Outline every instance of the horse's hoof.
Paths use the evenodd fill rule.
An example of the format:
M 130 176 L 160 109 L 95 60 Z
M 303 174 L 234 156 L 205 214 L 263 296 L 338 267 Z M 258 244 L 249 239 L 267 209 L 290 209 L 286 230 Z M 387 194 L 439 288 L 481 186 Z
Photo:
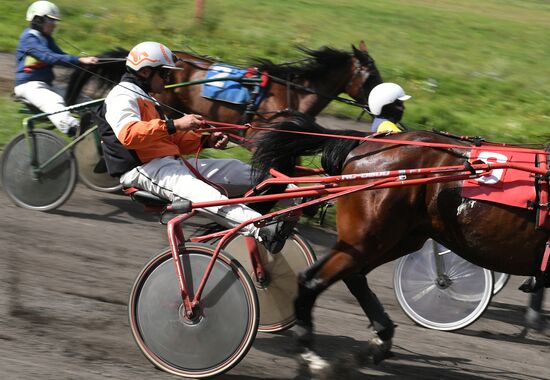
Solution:
M 384 341 L 378 337 L 374 337 L 369 343 L 372 347 L 372 353 L 373 363 L 376 364 L 394 355 L 391 352 L 392 343 L 391 339 Z
M 525 279 L 518 289 L 526 293 L 532 293 L 536 291 L 537 289 L 542 287 L 542 285 L 539 285 L 535 277 L 530 277 L 526 279 Z
M 535 331 L 543 333 L 550 328 L 550 324 L 542 313 L 535 310 L 531 308 L 528 308 L 525 314 L 525 324 L 527 328 Z
M 306 368 L 309 372 L 317 374 L 321 372 L 325 371 L 330 368 L 330 363 L 321 357 L 313 351 L 306 348 L 302 353 L 299 354 L 299 358 L 300 364 Z
M 376 365 L 382 361 L 393 356 L 393 354 L 391 351 L 392 343 L 392 339 L 384 341 L 378 337 L 376 337 L 367 342 L 367 347 L 356 355 L 356 360 L 360 363 L 367 363 L 371 362 Z

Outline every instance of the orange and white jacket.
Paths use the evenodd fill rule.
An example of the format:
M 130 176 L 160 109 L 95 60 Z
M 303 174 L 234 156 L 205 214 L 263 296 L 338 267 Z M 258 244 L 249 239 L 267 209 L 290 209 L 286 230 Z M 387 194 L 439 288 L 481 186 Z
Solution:
M 159 105 L 138 86 L 134 83 L 123 81 L 112 89 L 105 100 L 105 118 L 120 142 L 126 149 L 134 151 L 142 163 L 146 163 L 156 158 L 171 156 L 176 156 L 195 153 L 201 145 L 201 135 L 193 131 L 169 133 L 167 126 L 167 121 L 163 119 L 157 109 Z

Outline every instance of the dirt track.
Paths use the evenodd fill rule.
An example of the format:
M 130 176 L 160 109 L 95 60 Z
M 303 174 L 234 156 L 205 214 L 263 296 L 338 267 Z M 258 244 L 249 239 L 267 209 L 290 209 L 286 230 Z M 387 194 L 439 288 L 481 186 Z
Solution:
M 123 196 L 95 192 L 79 185 L 69 202 L 56 211 L 48 213 L 31 212 L 14 206 L 0 190 L 0 379 L 168 379 L 176 377 L 154 369 L 139 351 L 131 336 L 127 319 L 128 292 L 137 273 L 149 257 L 166 245 L 164 227 L 156 223 L 156 217 L 142 212 L 140 207 Z M 549 379 L 550 337 L 531 332 L 526 333 L 521 325 L 527 297 L 516 290 L 521 278 L 513 278 L 504 290 L 495 297 L 485 315 L 473 325 L 456 333 L 431 331 L 414 325 L 397 306 L 391 285 L 393 266 L 390 262 L 369 275 L 370 282 L 398 326 L 394 343 L 394 357 L 376 366 L 356 367 L 348 353 L 358 351 L 371 335 L 363 313 L 341 284 L 334 286 L 318 300 L 315 315 L 320 353 L 330 361 L 344 361 L 344 368 L 333 379 L 388 378 L 395 379 Z M 290 353 L 292 345 L 288 332 L 277 334 L 258 334 L 254 346 L 243 361 L 221 379 L 307 379 Z M 311 227 L 301 227 L 301 231 L 312 243 L 318 255 L 324 254 L 335 239 L 333 232 Z
M 27 211 L 12 205 L 4 193 L 0 191 L 0 240 L 2 248 L 0 267 L 0 372 L 5 379 L 167 379 L 173 377 L 154 369 L 138 350 L 130 334 L 126 306 L 129 289 L 140 268 L 150 256 L 166 245 L 164 227 L 158 224 L 154 216 L 141 212 L 141 207 L 123 196 L 98 193 L 79 185 L 69 202 L 56 211 L 48 213 Z M 369 276 L 372 286 L 398 325 L 394 350 L 396 356 L 375 367 L 349 368 L 349 374 L 332 378 L 363 379 L 368 375 L 398 379 L 535 379 L 550 378 L 547 361 L 550 356 L 550 341 L 548 337 L 530 332 L 526 337 L 521 326 L 525 296 L 515 289 L 521 279 L 514 277 L 504 290 L 496 296 L 486 314 L 470 327 L 455 333 L 435 332 L 416 326 L 404 316 L 396 304 L 391 285 L 393 262 L 376 270 Z M 315 311 L 321 353 L 329 360 L 349 358 L 344 353 L 356 351 L 371 335 L 361 311 L 342 285 L 338 284 L 322 296 Z M 299 366 L 289 353 L 292 343 L 288 333 L 276 334 L 259 334 L 249 355 L 222 379 L 298 379 Z M 302 227 L 302 231 L 321 256 L 335 239 L 331 231 Z

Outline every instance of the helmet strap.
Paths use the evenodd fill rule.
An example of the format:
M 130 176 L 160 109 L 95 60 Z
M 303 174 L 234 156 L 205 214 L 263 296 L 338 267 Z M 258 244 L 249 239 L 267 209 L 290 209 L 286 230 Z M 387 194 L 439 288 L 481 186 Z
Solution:
M 130 77 L 132 82 L 136 84 L 139 87 L 145 91 L 143 92 L 149 93 L 151 89 L 150 85 L 151 81 L 150 80 L 152 76 L 150 75 L 146 77 L 141 76 L 137 71 L 127 66 L 126 69 L 128 73 L 124 76 L 128 76 Z

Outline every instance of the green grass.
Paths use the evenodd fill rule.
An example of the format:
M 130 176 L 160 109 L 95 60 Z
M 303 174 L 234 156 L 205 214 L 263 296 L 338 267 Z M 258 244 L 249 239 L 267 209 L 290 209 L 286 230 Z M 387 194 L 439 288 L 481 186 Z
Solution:
M 380 1 L 348 0 L 343 2 L 299 0 L 274 2 L 270 0 L 206 0 L 203 23 L 199 24 L 194 18 L 194 0 L 170 0 L 159 2 L 134 0 L 131 7 L 123 0 L 102 1 L 96 0 L 67 1 L 58 0 L 64 18 L 56 33 L 59 44 L 72 54 L 84 51 L 94 54 L 119 46 L 129 48 L 144 40 L 158 40 L 175 49 L 193 49 L 197 52 L 219 57 L 228 62 L 244 64 L 254 57 L 264 57 L 280 62 L 299 58 L 296 44 L 316 48 L 326 45 L 346 50 L 364 38 L 386 81 L 399 82 L 414 98 L 408 102 L 404 122 L 412 128 L 425 129 L 438 128 L 461 134 L 483 135 L 491 139 L 510 142 L 543 142 L 547 137 L 550 125 L 550 22 L 550 3 L 546 1 L 526 0 L 444 0 Z M 24 19 L 27 3 L 16 0 L 4 0 L 0 6 L 0 51 L 13 52 L 19 35 L 26 24 Z M 2 128 L 0 146 L 5 143 L 16 117 L 7 97 L 1 97 L 0 102 Z M 332 114 L 350 117 L 358 116 L 358 109 L 334 102 L 326 111 Z
M 364 38 L 386 81 L 399 82 L 413 98 L 408 104 L 404 122 L 412 128 L 437 128 L 463 134 L 481 134 L 493 139 L 515 142 L 540 141 L 545 138 L 550 125 L 550 47 L 547 37 L 550 33 L 550 4 L 545 1 L 484 0 L 480 1 L 423 0 L 403 1 L 389 0 L 378 2 L 351 0 L 345 2 L 296 0 L 275 2 L 266 0 L 205 1 L 205 16 L 201 25 L 193 18 L 194 0 L 155 2 L 135 0 L 129 8 L 127 1 L 115 0 L 108 2 L 92 0 L 73 1 L 58 0 L 64 18 L 56 33 L 59 44 L 72 54 L 81 51 L 96 53 L 119 46 L 128 48 L 143 40 L 158 40 L 175 49 L 193 49 L 201 53 L 217 56 L 229 62 L 244 64 L 253 57 L 266 57 L 278 62 L 295 59 L 300 56 L 294 46 L 299 45 L 315 48 L 326 45 L 346 50 Z M 24 18 L 27 2 L 8 0 L 0 4 L 0 50 L 9 52 L 14 50 L 19 33 L 26 25 Z M 15 119 L 10 101 L 3 97 L 0 101 L 4 139 Z M 358 115 L 357 109 L 335 102 L 327 108 L 329 113 L 351 117 Z

